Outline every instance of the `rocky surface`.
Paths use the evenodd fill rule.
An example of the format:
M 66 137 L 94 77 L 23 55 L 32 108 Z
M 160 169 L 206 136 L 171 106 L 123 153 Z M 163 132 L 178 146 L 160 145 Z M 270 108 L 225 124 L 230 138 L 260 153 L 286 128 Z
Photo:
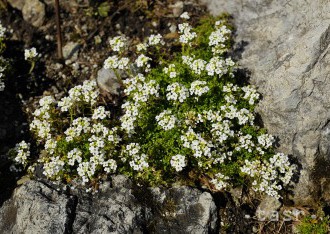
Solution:
M 321 198 L 330 201 L 325 189 L 328 185 L 330 177 L 328 171 L 330 167 L 329 161 L 330 143 L 330 91 L 330 52 L 330 2 L 326 0 L 308 0 L 304 1 L 298 0 L 257 0 L 242 1 L 238 0 L 203 0 L 214 15 L 226 11 L 233 15 L 235 24 L 237 28 L 236 37 L 237 56 L 242 67 L 250 71 L 251 83 L 256 85 L 263 97 L 258 110 L 262 117 L 265 126 L 270 133 L 279 137 L 280 151 L 292 155 L 298 159 L 301 164 L 300 177 L 299 182 L 294 190 L 294 201 L 298 204 L 310 205 Z
M 0 209 L 0 233 L 81 233 L 199 233 L 217 233 L 218 225 L 218 210 L 210 193 L 184 186 L 178 186 L 170 189 L 156 188 L 145 188 L 134 186 L 125 176 L 117 176 L 113 178 L 112 184 L 108 183 L 102 184 L 99 193 L 93 195 L 81 191 L 75 192 L 71 195 L 58 191 L 46 183 L 35 181 L 28 181 L 16 189 L 11 199 L 5 202 Z
M 59 193 L 53 189 L 49 188 L 45 184 L 34 181 L 29 181 L 22 186 L 16 189 L 11 199 L 5 202 L 0 211 L 0 233 L 24 233 L 28 234 L 56 233 L 64 233 L 69 231 L 71 221 L 70 217 L 73 215 L 69 214 L 74 203 L 74 199 Z

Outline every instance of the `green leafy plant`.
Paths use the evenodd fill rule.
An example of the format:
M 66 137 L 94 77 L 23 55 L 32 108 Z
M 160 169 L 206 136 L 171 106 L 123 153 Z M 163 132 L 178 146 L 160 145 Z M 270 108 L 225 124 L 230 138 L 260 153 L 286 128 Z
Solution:
M 329 216 L 325 216 L 317 217 L 312 215 L 308 215 L 303 218 L 297 226 L 296 228 L 299 234 L 325 234 L 329 233 L 330 229 L 329 230 L 330 221 Z
M 69 95 L 58 102 L 51 97 L 45 97 L 40 100 L 40 108 L 36 110 L 30 127 L 44 152 L 39 160 L 43 165 L 44 173 L 48 178 L 70 182 L 75 181 L 90 187 L 104 175 L 114 173 L 122 173 L 150 184 L 168 184 L 189 179 L 197 181 L 203 178 L 212 190 L 222 190 L 245 184 L 257 191 L 279 198 L 279 191 L 289 183 L 295 168 L 289 161 L 288 156 L 275 152 L 273 145 L 274 138 L 263 129 L 256 125 L 254 109 L 259 97 L 255 88 L 249 85 L 242 86 L 240 77 L 235 77 L 236 63 L 226 54 L 231 48 L 231 29 L 225 15 L 219 18 L 207 17 L 194 28 L 189 23 L 189 15 L 185 12 L 180 17 L 178 27 L 179 39 L 173 45 L 170 55 L 166 49 L 166 42 L 160 34 L 151 35 L 142 43 L 136 45 L 136 54 L 131 56 L 133 46 L 128 38 L 121 36 L 114 37 L 109 41 L 114 53 L 104 61 L 104 68 L 113 70 L 124 87 L 125 100 L 122 105 L 122 113 L 112 113 L 112 117 L 97 100 L 98 92 L 95 82 L 89 81 L 70 90 Z M 25 164 L 29 157 L 24 157 L 26 150 L 17 145 L 17 151 L 22 153 L 15 161 Z M 125 73 L 129 78 L 123 79 Z

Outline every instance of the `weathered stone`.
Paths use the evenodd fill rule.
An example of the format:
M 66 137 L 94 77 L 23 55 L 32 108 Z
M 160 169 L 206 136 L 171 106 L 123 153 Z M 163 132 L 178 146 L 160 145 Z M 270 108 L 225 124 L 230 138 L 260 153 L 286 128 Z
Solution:
M 64 233 L 70 231 L 68 228 L 71 221 L 71 215 L 68 211 L 74 203 L 74 200 L 54 190 L 39 182 L 33 181 L 29 181 L 16 189 L 11 199 L 4 203 L 0 210 L 0 233 L 16 233 L 37 234 L 50 233 L 54 234 L 59 233 Z
M 124 187 L 118 187 L 116 188 L 110 188 L 95 195 L 82 197 L 79 200 L 76 212 L 76 217 L 73 226 L 73 233 L 142 233 L 142 224 L 144 219 L 143 210 L 132 193 L 132 190 Z
M 74 196 L 65 195 L 40 182 L 34 181 L 27 181 L 16 189 L 11 199 L 5 202 L 0 209 L 0 233 L 68 233 L 193 233 L 215 233 L 218 227 L 218 212 L 211 194 L 197 189 L 184 186 L 178 186 L 170 189 L 160 188 L 145 188 L 134 185 L 124 176 L 115 176 L 112 181 L 113 187 L 108 182 L 101 185 L 99 193 L 91 194 L 76 189 Z
M 69 60 L 73 61 L 77 60 L 78 56 L 79 50 L 81 46 L 79 43 L 75 42 L 68 42 L 63 48 L 63 55 L 64 59 L 71 59 Z
M 206 192 L 202 192 L 196 189 L 184 186 L 180 186 L 164 190 L 157 188 L 151 190 L 150 202 L 152 200 L 151 210 L 149 210 L 148 228 L 151 233 L 207 233 L 213 233 L 216 231 L 218 219 L 217 216 L 218 214 L 216 206 L 210 193 Z
M 257 208 L 256 212 L 256 216 L 260 219 L 266 219 L 268 220 L 275 217 L 272 216 L 276 215 L 275 216 L 279 214 L 277 212 L 280 207 L 281 207 L 282 203 L 277 199 L 273 197 L 269 196 L 265 196 Z
M 309 205 L 320 198 L 316 194 L 322 194 L 320 183 L 320 178 L 330 178 L 327 172 L 330 158 L 328 152 L 330 145 L 329 137 L 330 95 L 330 46 L 330 2 L 326 0 L 309 0 L 305 1 L 295 0 L 290 1 L 284 0 L 275 1 L 253 0 L 246 1 L 234 0 L 230 1 L 222 0 L 203 0 L 213 14 L 219 14 L 224 11 L 232 14 L 237 28 L 236 34 L 237 50 L 236 56 L 239 60 L 239 64 L 251 72 L 251 83 L 256 85 L 263 98 L 258 107 L 258 111 L 261 115 L 265 126 L 270 133 L 279 137 L 280 151 L 292 155 L 298 159 L 302 165 L 299 182 L 294 191 L 294 201 L 298 204 L 304 204 Z
M 25 3 L 22 9 L 22 12 L 24 20 L 36 27 L 39 27 L 43 25 L 45 18 L 45 13 L 46 15 L 45 8 L 45 4 L 41 2 L 38 0 L 28 0 L 30 1 L 25 1 Z
M 114 95 L 118 95 L 119 93 L 118 91 L 121 86 L 120 82 L 117 77 L 114 71 L 110 69 L 107 69 L 103 68 L 99 70 L 97 76 L 97 81 L 99 88 L 100 86 L 101 91 L 105 92 L 107 94 Z

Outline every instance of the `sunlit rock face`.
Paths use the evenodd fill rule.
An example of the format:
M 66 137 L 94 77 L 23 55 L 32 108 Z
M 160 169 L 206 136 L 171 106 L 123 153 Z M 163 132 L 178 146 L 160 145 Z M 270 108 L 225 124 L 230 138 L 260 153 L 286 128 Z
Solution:
M 330 91 L 330 13 L 330 2 L 325 0 L 310 0 L 306 1 L 294 0 L 290 1 L 284 0 L 275 1 L 253 0 L 244 1 L 236 0 L 231 1 L 223 0 L 203 0 L 212 14 L 216 15 L 225 11 L 232 15 L 236 28 L 236 50 L 235 55 L 241 67 L 247 69 L 250 73 L 250 82 L 256 86 L 263 97 L 258 109 L 265 126 L 271 134 L 279 137 L 280 150 L 297 158 L 301 164 L 299 181 L 294 190 L 294 201 L 298 204 L 309 204 L 321 198 L 330 202 L 329 192 L 327 188 L 330 177 L 329 169 L 330 151 Z

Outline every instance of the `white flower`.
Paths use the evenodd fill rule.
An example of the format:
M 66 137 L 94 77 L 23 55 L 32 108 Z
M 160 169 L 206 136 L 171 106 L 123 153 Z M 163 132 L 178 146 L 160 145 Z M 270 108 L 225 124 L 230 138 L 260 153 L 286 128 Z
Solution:
M 115 160 L 111 159 L 108 160 L 103 162 L 102 165 L 104 167 L 104 171 L 108 173 L 115 172 L 117 168 L 117 164 Z
M 119 69 L 123 70 L 128 68 L 129 60 L 129 59 L 124 57 L 119 59 L 120 58 L 116 55 L 115 55 L 108 57 L 104 62 L 104 66 L 102 66 L 106 69 Z
M 82 151 L 77 148 L 75 148 L 69 152 L 68 153 L 67 158 L 68 156 L 69 161 L 68 162 L 69 165 L 74 166 L 75 162 L 81 163 L 82 161 Z
M 172 156 L 170 163 L 172 167 L 174 167 L 177 172 L 182 171 L 183 169 L 186 165 L 186 163 L 185 156 L 178 154 L 174 156 Z
M 155 35 L 150 35 L 148 39 L 148 45 L 153 46 L 160 44 L 160 45 L 164 45 L 166 43 L 163 40 L 161 35 L 159 34 Z
M 166 67 L 163 69 L 164 73 L 169 75 L 171 79 L 172 78 L 175 78 L 177 75 L 177 73 L 175 69 L 175 64 L 171 64 L 167 67 Z
M 144 43 L 140 43 L 135 47 L 137 47 L 137 51 L 139 52 L 148 50 L 147 49 L 148 45 Z
M 226 176 L 220 173 L 216 173 L 218 174 L 215 174 L 215 178 L 210 181 L 215 187 L 216 190 L 221 190 L 227 188 L 229 185 L 229 183 L 225 181 L 230 179 Z
M 246 86 L 241 88 L 244 92 L 245 93 L 243 97 L 243 99 L 249 100 L 249 104 L 252 105 L 258 100 L 260 95 L 257 92 L 253 87 L 249 86 Z
M 227 69 L 225 65 L 225 61 L 219 57 L 212 57 L 209 62 L 206 66 L 205 70 L 207 71 L 208 75 L 213 76 L 214 74 L 221 75 L 225 74 L 227 73 Z
M 38 55 L 38 54 L 35 47 L 30 48 L 32 49 L 25 49 L 24 56 L 25 56 L 25 60 L 31 60 L 35 59 Z
M 207 82 L 205 81 L 201 81 L 197 80 L 193 82 L 192 82 L 191 86 L 189 90 L 190 91 L 190 95 L 195 95 L 199 97 L 200 96 L 203 94 L 208 92 L 209 91 L 209 87 L 207 86 Z M 197 100 L 197 97 L 196 98 Z
M 55 149 L 57 145 L 57 141 L 51 138 L 50 138 L 46 140 L 45 145 L 45 150 L 47 150 L 49 154 L 54 154 Z
M 53 178 L 58 180 L 60 178 L 58 174 L 61 172 L 65 164 L 65 162 L 61 160 L 59 156 L 55 157 L 51 157 L 51 161 L 49 162 L 44 163 L 43 170 L 44 168 L 44 170 L 43 174 L 49 178 Z
M 178 102 L 183 103 L 185 99 L 187 99 L 189 95 L 189 92 L 187 88 L 186 88 L 182 85 L 176 82 L 169 85 L 168 85 L 166 90 L 167 92 L 166 96 L 167 100 L 180 101 Z
M 197 37 L 197 34 L 195 32 L 191 32 L 192 28 L 188 23 L 178 24 L 179 33 L 181 34 L 179 38 L 179 41 L 184 44 L 190 44 L 190 43 L 193 39 Z
M 267 149 L 267 148 L 271 147 L 274 141 L 274 137 L 271 135 L 267 134 L 263 134 L 263 135 L 258 136 L 258 143 L 262 146 Z
M 15 162 L 25 165 L 27 164 L 28 159 L 30 155 L 30 144 L 25 142 L 24 140 L 17 144 L 16 145 L 15 149 L 16 153 L 16 157 L 14 158 Z
M 2 26 L 1 22 L 0 24 L 0 39 L 3 38 L 4 38 L 6 30 L 6 28 Z
M 175 122 L 176 124 L 177 118 L 174 116 L 170 114 L 173 113 L 169 110 L 165 110 L 155 117 L 158 123 L 165 131 L 168 130 L 169 130 L 175 127 Z
M 109 40 L 109 42 L 113 51 L 119 52 L 125 47 L 127 42 L 127 38 L 123 36 L 117 36 Z
M 186 20 L 190 19 L 190 17 L 188 13 L 189 12 L 185 12 L 181 14 L 180 17 L 180 18 L 184 19 L 188 19 Z
M 135 62 L 137 66 L 138 67 L 142 67 L 146 66 L 148 68 L 151 66 L 148 64 L 148 60 L 149 61 L 152 59 L 148 57 L 143 54 L 140 55 L 139 55 L 137 59 L 136 58 Z
M 104 106 L 100 106 L 96 108 L 93 113 L 92 118 L 93 119 L 105 119 L 105 118 L 110 116 L 110 111 L 106 111 Z
M 204 72 L 205 66 L 207 62 L 201 59 L 196 59 L 198 60 L 194 60 L 191 64 L 190 66 L 191 68 L 194 72 L 196 74 L 200 75 L 203 70 Z

